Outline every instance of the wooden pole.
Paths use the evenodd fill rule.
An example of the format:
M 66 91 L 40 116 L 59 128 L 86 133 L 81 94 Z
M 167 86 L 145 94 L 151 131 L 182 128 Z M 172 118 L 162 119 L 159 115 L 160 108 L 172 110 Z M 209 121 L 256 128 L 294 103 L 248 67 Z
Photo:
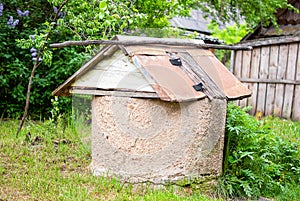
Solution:
M 61 48 L 69 46 L 78 46 L 99 45 L 103 44 L 114 45 L 127 45 L 127 46 L 155 44 L 167 45 L 188 46 L 193 46 L 195 47 L 208 49 L 211 48 L 215 49 L 234 50 L 252 50 L 251 46 L 240 46 L 223 45 L 205 44 L 201 44 L 193 42 L 172 41 L 162 40 L 148 39 L 150 40 L 138 40 L 140 41 L 132 40 L 121 41 L 115 40 L 95 40 L 75 41 L 67 41 L 60 43 L 56 43 L 50 44 L 51 49 L 52 48 Z

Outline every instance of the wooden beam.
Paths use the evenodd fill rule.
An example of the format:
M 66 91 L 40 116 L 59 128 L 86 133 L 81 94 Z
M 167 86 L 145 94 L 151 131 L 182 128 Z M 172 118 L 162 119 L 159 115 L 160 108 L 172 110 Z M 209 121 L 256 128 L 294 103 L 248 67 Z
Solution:
M 209 48 L 219 49 L 230 50 L 252 50 L 252 46 L 244 46 L 240 45 L 236 46 L 226 45 L 221 45 L 205 44 L 201 44 L 193 42 L 172 41 L 167 41 L 165 40 L 163 41 L 151 39 L 147 40 L 139 40 L 141 41 L 131 40 L 122 41 L 114 40 L 95 40 L 75 41 L 67 41 L 60 43 L 56 43 L 50 44 L 51 49 L 52 48 L 61 48 L 69 46 L 77 46 L 98 45 L 104 44 L 115 45 L 125 45 L 129 46 L 138 45 L 147 45 L 156 44 L 167 45 L 188 46 L 193 46 L 195 47 L 208 49 Z
M 109 90 L 111 91 L 106 90 L 96 89 L 70 89 L 70 93 L 73 94 L 81 94 L 90 95 L 109 96 L 117 96 L 124 97 L 143 98 L 159 98 L 159 97 L 156 93 L 148 92 L 130 91 L 117 91 Z
M 249 78 L 238 78 L 241 82 L 250 83 L 268 83 L 281 84 L 285 84 L 300 85 L 300 81 L 290 80 L 284 79 L 280 80 L 274 79 L 267 79 L 261 78 L 257 79 Z
M 238 43 L 242 46 L 246 46 L 257 47 L 261 46 L 276 45 L 292 43 L 295 43 L 300 42 L 300 36 L 287 36 L 289 37 L 284 36 L 282 37 L 278 37 L 266 38 L 262 38 L 254 40 L 245 41 Z

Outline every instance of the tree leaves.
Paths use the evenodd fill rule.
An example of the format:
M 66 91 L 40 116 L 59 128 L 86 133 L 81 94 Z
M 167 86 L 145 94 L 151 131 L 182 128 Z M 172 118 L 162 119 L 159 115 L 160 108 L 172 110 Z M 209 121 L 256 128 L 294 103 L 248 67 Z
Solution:
M 100 1 L 99 6 L 100 9 L 104 11 L 107 9 L 107 5 L 106 1 Z
M 288 5 L 288 0 L 214 0 L 210 1 L 204 0 L 200 0 L 198 6 L 205 12 L 209 13 L 217 23 L 234 22 L 238 24 L 245 22 L 251 28 L 255 27 L 257 24 L 261 23 L 267 26 L 271 22 L 276 26 L 276 18 L 275 16 L 277 9 L 282 8 L 296 9 L 289 4 Z

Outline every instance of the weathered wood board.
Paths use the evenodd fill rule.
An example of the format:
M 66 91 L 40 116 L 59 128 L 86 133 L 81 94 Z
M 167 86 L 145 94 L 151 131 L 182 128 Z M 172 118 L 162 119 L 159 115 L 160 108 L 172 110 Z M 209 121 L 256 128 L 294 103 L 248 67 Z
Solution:
M 269 70 L 268 79 L 276 79 L 276 76 L 278 64 L 278 57 L 279 49 L 277 45 L 275 45 L 270 47 L 270 53 Z M 275 86 L 277 86 L 273 83 L 268 83 L 267 87 L 266 104 L 266 108 L 265 115 L 271 115 L 273 114 L 275 98 Z
M 285 73 L 287 60 L 288 50 L 288 45 L 286 44 L 279 46 L 279 57 L 277 73 L 276 79 L 285 79 Z M 276 97 L 274 107 L 274 112 L 275 116 L 277 116 L 281 117 L 282 115 L 282 109 L 284 98 L 284 84 L 276 84 Z
M 260 58 L 261 49 L 259 48 L 254 48 L 253 53 L 252 51 L 251 64 L 251 69 L 250 74 L 251 78 L 258 79 L 258 77 Z M 251 105 L 252 107 L 250 111 L 249 111 L 251 115 L 255 114 L 256 110 L 257 103 L 256 100 L 257 100 L 258 84 L 256 83 L 254 83 L 250 85 L 250 89 L 252 90 L 252 95 L 249 99 L 248 101 L 248 105 Z
M 130 62 L 127 56 L 125 56 L 120 50 L 115 53 L 111 57 L 106 59 L 99 63 L 88 72 L 81 77 L 72 84 L 73 87 L 85 87 L 89 88 L 90 87 L 94 88 L 95 86 L 100 89 L 123 89 L 134 90 L 144 92 L 155 92 L 151 86 L 148 80 L 146 80 L 144 76 L 133 63 Z
M 241 69 L 242 65 L 241 67 L 242 61 L 242 51 L 237 51 L 235 55 L 235 62 L 236 60 L 233 70 L 234 75 L 239 78 L 241 77 Z M 236 105 L 240 105 L 240 100 L 236 100 L 235 103 Z
M 298 44 L 294 43 L 289 45 L 288 57 L 286 73 L 286 79 L 294 79 L 295 73 L 295 68 L 297 60 Z M 294 85 L 288 84 L 286 84 L 285 87 L 285 93 L 284 98 L 283 111 L 282 116 L 285 118 L 290 118 L 291 116 L 293 100 L 294 92 Z
M 296 85 L 295 87 L 294 96 L 293 106 L 292 113 L 292 119 L 299 121 L 300 121 L 300 85 Z M 296 81 L 300 81 L 300 49 L 300 44 L 298 44 L 297 62 L 296 66 L 296 70 L 295 77 Z
M 250 74 L 251 64 L 251 53 L 253 52 L 249 51 L 242 51 L 242 59 L 241 78 L 249 78 Z M 247 105 L 247 101 L 249 101 L 245 98 L 246 99 L 240 100 L 240 106 L 242 107 L 246 107 Z M 243 83 L 245 86 L 249 88 L 249 84 L 247 83 Z
M 260 66 L 259 73 L 259 78 L 267 78 L 268 76 L 268 68 L 269 64 L 270 48 L 268 47 L 262 47 L 261 50 Z M 265 83 L 259 83 L 258 87 L 257 104 L 257 108 L 256 113 L 264 114 L 266 102 L 266 90 L 267 84 Z

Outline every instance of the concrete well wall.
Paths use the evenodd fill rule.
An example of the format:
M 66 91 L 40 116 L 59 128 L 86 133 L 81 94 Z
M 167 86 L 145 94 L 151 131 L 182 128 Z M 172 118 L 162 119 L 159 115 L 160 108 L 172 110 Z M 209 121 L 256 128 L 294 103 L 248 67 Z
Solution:
M 186 179 L 201 178 L 208 176 L 216 176 L 220 175 L 222 168 L 223 151 L 224 141 L 224 131 L 226 111 L 226 100 L 215 100 L 211 101 L 206 98 L 201 100 L 182 103 L 173 103 L 162 101 L 158 99 L 143 99 L 122 97 L 106 96 L 94 96 L 92 104 L 93 124 L 92 143 L 92 162 L 91 167 L 95 175 L 112 175 L 132 183 L 149 181 L 158 184 Z

